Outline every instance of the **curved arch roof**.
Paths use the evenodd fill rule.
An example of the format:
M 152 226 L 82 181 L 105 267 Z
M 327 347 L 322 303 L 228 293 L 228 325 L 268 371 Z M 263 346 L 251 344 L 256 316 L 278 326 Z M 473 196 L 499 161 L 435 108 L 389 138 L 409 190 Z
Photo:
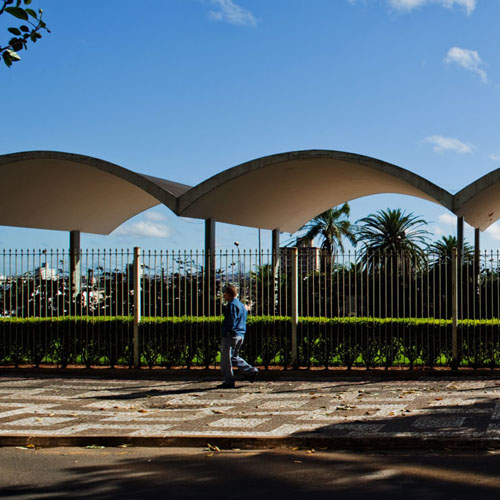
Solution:
M 500 169 L 496 169 L 480 178 L 454 195 L 454 213 L 464 217 L 465 221 L 474 227 L 483 231 L 500 218 Z
M 453 203 L 453 195 L 416 174 L 394 165 L 372 158 L 355 154 L 328 150 L 306 150 L 263 157 L 226 170 L 208 179 L 182 194 L 178 199 L 177 215 L 199 218 L 212 218 L 218 221 L 247 226 L 271 229 L 278 228 L 282 231 L 294 232 L 309 220 L 325 210 L 341 203 L 365 196 L 382 193 L 396 193 L 414 196 L 437 203 L 451 210 Z
M 81 155 L 48 151 L 34 151 L 10 154 L 0 156 L 0 177 L 3 183 L 2 196 L 0 196 L 0 224 L 14 226 L 71 231 L 76 230 L 92 233 L 107 234 L 132 216 L 161 203 L 175 211 L 177 197 L 190 187 L 178 183 L 139 174 L 114 164 L 99 159 Z
M 500 218 L 500 169 L 495 170 L 469 185 L 454 196 L 427 180 L 401 167 L 366 156 L 330 150 L 306 150 L 268 156 L 250 161 L 228 169 L 202 182 L 195 187 L 138 173 L 106 161 L 82 155 L 49 151 L 35 151 L 0 155 L 0 172 L 4 187 L 0 201 L 0 224 L 14 226 L 107 234 L 134 215 L 161 203 L 178 215 L 197 218 L 212 218 L 220 222 L 293 232 L 309 220 L 328 208 L 361 197 L 381 193 L 395 193 L 414 196 L 434 202 L 463 217 L 470 224 L 483 230 Z

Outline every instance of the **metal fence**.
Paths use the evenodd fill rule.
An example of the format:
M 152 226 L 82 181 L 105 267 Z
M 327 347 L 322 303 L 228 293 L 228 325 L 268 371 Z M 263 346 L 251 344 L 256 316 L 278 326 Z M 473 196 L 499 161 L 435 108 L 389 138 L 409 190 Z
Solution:
M 337 364 L 346 366 L 402 364 L 494 366 L 500 363 L 498 326 L 494 320 L 500 317 L 500 252 L 484 251 L 476 260 L 470 254 L 457 258 L 452 254 L 367 254 L 362 258 L 354 252 L 330 256 L 318 249 L 306 247 L 297 249 L 281 249 L 280 254 L 245 250 L 221 251 L 211 255 L 195 251 L 86 250 L 73 254 L 66 250 L 4 250 L 0 255 L 0 363 L 44 362 L 96 364 L 213 365 L 217 362 L 220 318 L 223 312 L 222 286 L 227 283 L 238 284 L 242 300 L 252 307 L 246 353 L 256 362 L 263 364 L 322 366 Z M 403 328 L 395 321 L 374 323 L 362 318 L 405 320 Z M 431 318 L 431 322 L 412 323 L 407 320 Z

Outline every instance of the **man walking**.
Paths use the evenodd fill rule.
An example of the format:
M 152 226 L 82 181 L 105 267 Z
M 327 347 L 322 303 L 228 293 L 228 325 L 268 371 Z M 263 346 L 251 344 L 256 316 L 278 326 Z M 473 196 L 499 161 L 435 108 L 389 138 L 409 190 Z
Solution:
M 232 366 L 236 366 L 250 382 L 254 382 L 258 372 L 258 369 L 252 366 L 239 356 L 239 352 L 242 346 L 246 329 L 246 321 L 248 310 L 248 306 L 243 305 L 238 298 L 238 289 L 233 285 L 229 285 L 224 288 L 223 293 L 224 299 L 227 303 L 224 313 L 224 318 L 222 326 L 221 353 L 221 369 L 224 382 L 216 387 L 223 389 L 230 389 L 235 387 L 235 379 Z

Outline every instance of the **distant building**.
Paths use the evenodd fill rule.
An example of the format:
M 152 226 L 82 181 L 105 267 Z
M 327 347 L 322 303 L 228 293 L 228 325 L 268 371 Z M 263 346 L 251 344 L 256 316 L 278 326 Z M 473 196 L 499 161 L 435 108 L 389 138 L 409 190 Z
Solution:
M 58 278 L 57 270 L 53 268 L 48 267 L 46 263 L 42 263 L 40 267 L 36 269 L 36 274 L 39 279 L 44 280 L 57 280 Z
M 298 271 L 300 275 L 306 275 L 310 273 L 320 271 L 321 267 L 320 263 L 321 261 L 321 249 L 313 246 L 313 241 L 306 238 L 297 238 L 296 245 L 298 252 Z M 280 250 L 281 265 L 284 270 L 286 267 L 286 272 L 291 271 L 291 247 L 282 247 Z

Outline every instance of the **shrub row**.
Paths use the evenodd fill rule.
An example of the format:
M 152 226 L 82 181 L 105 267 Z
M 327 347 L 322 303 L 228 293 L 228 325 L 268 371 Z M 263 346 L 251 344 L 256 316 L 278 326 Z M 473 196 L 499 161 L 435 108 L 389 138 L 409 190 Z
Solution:
M 300 366 L 313 367 L 343 366 L 349 369 L 354 366 L 377 367 L 406 366 L 412 368 L 418 365 L 429 367 L 450 364 L 452 353 L 450 320 L 400 318 L 300 318 L 298 326 L 298 362 Z M 70 364 L 82 364 L 88 367 L 95 366 L 133 365 L 133 317 L 63 317 L 23 319 L 0 318 L 0 364 L 9 365 L 52 363 L 64 367 Z M 151 367 L 156 366 L 172 367 L 213 366 L 219 361 L 220 329 L 222 317 L 178 317 L 174 318 L 143 318 L 139 332 L 139 348 L 141 364 Z M 291 344 L 291 323 L 289 317 L 250 316 L 243 354 L 250 363 L 267 367 L 273 365 L 288 367 L 292 359 Z M 464 320 L 459 322 L 458 350 L 460 365 L 476 368 L 500 366 L 500 319 L 485 320 Z

